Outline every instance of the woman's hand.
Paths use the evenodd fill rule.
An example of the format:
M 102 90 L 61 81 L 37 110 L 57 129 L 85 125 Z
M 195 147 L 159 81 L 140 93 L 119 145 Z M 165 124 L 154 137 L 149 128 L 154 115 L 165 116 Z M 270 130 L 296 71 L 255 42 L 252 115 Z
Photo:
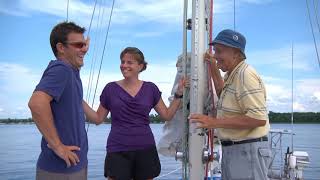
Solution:
M 178 88 L 176 92 L 177 95 L 183 95 L 183 92 L 184 88 L 189 87 L 190 85 L 190 83 L 189 78 L 183 77 L 179 80 Z

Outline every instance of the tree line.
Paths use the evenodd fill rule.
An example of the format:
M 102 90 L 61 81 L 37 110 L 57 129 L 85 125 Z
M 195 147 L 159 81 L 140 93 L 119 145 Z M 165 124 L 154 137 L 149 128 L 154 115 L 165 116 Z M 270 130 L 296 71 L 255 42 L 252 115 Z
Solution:
M 293 115 L 293 122 L 296 123 L 320 123 L 320 112 L 294 112 Z M 271 123 L 291 123 L 291 113 L 279 113 L 270 111 L 269 114 L 269 118 Z
M 296 123 L 320 123 L 320 112 L 294 112 L 293 115 L 293 122 Z M 291 113 L 281 113 L 269 111 L 269 119 L 271 123 L 291 123 Z M 34 123 L 32 118 L 22 119 L 14 119 L 8 118 L 6 119 L 0 119 L 0 123 L 7 124 L 30 123 Z M 156 114 L 156 115 L 151 114 L 149 117 L 151 123 L 164 123 L 164 122 L 160 117 L 160 116 Z M 104 123 L 109 123 L 111 122 L 111 118 L 106 118 Z

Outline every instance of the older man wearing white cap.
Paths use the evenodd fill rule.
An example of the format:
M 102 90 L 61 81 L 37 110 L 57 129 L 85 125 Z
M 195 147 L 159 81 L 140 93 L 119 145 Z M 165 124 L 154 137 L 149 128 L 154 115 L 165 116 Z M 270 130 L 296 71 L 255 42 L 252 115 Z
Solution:
M 228 180 L 244 179 L 249 180 L 263 180 L 268 179 L 267 175 L 271 157 L 271 152 L 268 144 L 268 140 L 267 136 L 270 128 L 268 117 L 268 112 L 266 106 L 266 93 L 264 85 L 261 79 L 255 70 L 244 61 L 246 59 L 245 50 L 246 41 L 244 36 L 238 32 L 226 29 L 220 32 L 210 45 L 214 45 L 214 54 L 205 54 L 205 59 L 211 62 L 212 76 L 219 99 L 217 107 L 217 116 L 216 118 L 198 114 L 194 114 L 190 115 L 190 119 L 194 122 L 198 122 L 198 128 L 217 128 L 218 136 L 221 140 L 223 153 L 222 158 L 222 180 Z M 226 73 L 222 80 L 219 69 Z

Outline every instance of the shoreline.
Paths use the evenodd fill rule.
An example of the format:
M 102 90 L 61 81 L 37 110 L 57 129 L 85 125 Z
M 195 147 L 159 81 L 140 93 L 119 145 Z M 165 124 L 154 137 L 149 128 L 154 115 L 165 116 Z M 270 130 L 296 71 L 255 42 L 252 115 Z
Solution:
M 0 120 L 0 125 L 29 125 L 27 124 L 32 125 L 36 123 L 33 122 L 11 122 L 9 123 L 5 122 L 1 122 Z M 320 124 L 320 122 L 294 122 L 294 124 Z M 291 124 L 291 122 L 270 122 L 270 124 Z M 159 122 L 161 123 L 156 122 L 152 122 L 149 124 L 166 124 L 163 122 Z M 112 124 L 108 122 L 104 122 L 106 123 L 101 123 L 104 124 Z M 90 123 L 90 124 L 95 125 L 94 123 Z
M 296 124 L 320 124 L 320 112 L 295 112 L 291 113 L 285 112 L 281 113 L 277 112 L 269 111 L 269 120 L 270 124 L 278 124 L 282 123 L 291 124 L 291 117 L 293 114 L 293 123 Z M 0 124 L 33 124 L 34 122 L 32 118 L 4 118 L 0 119 Z M 165 122 L 166 121 L 162 120 L 160 116 L 156 114 L 151 114 L 149 115 L 150 123 L 153 124 L 164 124 Z M 111 118 L 106 118 L 104 122 L 102 123 L 106 124 L 110 124 L 111 122 Z M 89 124 L 93 124 L 95 123 L 91 123 Z

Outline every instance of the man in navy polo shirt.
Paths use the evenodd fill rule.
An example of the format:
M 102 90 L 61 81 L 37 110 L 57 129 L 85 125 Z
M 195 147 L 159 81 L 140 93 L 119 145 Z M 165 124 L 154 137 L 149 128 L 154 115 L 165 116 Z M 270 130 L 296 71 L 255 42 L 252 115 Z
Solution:
M 51 61 L 45 70 L 39 83 L 36 87 L 28 104 L 32 114 L 33 119 L 42 135 L 41 148 L 41 152 L 39 156 L 37 164 L 36 179 L 39 180 L 45 179 L 47 180 L 54 179 L 65 180 L 63 179 L 74 180 L 78 180 L 87 179 L 87 166 L 88 162 L 87 158 L 88 144 L 87 134 L 85 128 L 85 118 L 82 104 L 83 98 L 83 91 L 82 84 L 79 73 L 80 69 L 83 65 L 83 60 L 88 48 L 88 43 L 84 38 L 83 34 L 85 29 L 71 22 L 63 22 L 56 25 L 53 29 L 50 35 L 50 44 L 56 59 Z

